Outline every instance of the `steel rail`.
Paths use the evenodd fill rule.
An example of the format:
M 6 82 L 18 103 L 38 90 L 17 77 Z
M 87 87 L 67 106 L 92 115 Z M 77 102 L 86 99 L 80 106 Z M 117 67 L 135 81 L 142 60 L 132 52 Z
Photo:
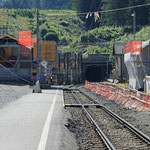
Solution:
M 108 149 L 112 150 L 116 150 L 116 149 L 107 137 L 96 122 L 85 108 L 83 104 L 81 104 L 81 103 L 77 97 L 74 92 L 71 91 L 72 94 L 77 103 L 80 104 L 82 109 L 89 120 L 96 128 L 97 133 L 99 134 L 108 148 Z
M 88 95 L 80 90 L 81 89 L 75 89 L 78 90 L 80 92 L 89 99 L 91 100 L 95 103 L 100 105 L 102 109 L 118 121 L 125 126 L 131 131 L 134 133 L 143 140 L 149 144 L 150 144 L 150 137 L 145 134 L 136 128 L 125 120 L 110 110 L 103 105 L 98 102 Z

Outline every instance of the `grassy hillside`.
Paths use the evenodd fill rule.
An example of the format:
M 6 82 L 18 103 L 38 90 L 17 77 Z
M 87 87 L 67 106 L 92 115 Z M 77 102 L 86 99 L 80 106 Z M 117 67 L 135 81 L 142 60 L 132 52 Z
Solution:
M 112 27 L 114 26 L 109 27 L 105 26 L 98 28 L 92 30 L 86 31 L 84 24 L 76 15 L 76 11 L 64 10 L 40 10 L 40 36 L 41 40 L 54 40 L 59 44 L 58 49 L 60 49 L 64 51 L 80 51 L 92 53 L 105 53 L 112 54 L 113 44 L 114 42 L 121 41 L 126 41 L 126 42 L 133 39 L 133 35 L 131 34 L 132 30 L 132 27 Z M 9 10 L 9 18 L 8 16 L 9 24 L 9 33 L 17 37 L 18 35 L 18 30 L 31 30 L 32 32 L 33 37 L 36 37 L 36 11 L 34 10 L 23 10 L 19 9 L 17 10 L 11 9 L 13 10 Z M 150 37 L 150 26 L 146 26 L 148 27 L 142 27 L 136 34 L 136 40 L 142 40 L 144 41 L 149 39 Z M 0 18 L 1 20 L 0 25 L 2 25 L 6 24 L 7 18 L 5 14 L 5 10 L 0 9 Z M 74 15 L 70 15 L 70 14 L 74 14 Z

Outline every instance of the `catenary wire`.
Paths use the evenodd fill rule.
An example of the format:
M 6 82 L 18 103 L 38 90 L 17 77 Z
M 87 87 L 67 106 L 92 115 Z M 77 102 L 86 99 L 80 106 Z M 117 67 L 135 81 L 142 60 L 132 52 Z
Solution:
M 97 11 L 91 12 L 77 13 L 58 13 L 54 14 L 54 12 L 52 15 L 52 13 L 47 16 L 57 16 L 57 15 L 61 16 L 62 14 L 62 16 L 69 15 L 79 15 L 77 16 L 81 15 L 85 15 L 89 13 L 96 13 L 94 12 L 101 13 L 105 13 L 119 11 L 126 10 L 130 9 L 143 7 L 148 6 L 150 6 L 150 3 L 145 4 L 140 5 L 132 6 L 121 8 L 107 10 Z

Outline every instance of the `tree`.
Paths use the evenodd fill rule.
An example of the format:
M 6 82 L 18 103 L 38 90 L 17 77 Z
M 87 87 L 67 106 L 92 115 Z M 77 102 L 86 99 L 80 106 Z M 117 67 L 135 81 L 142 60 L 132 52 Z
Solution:
M 98 27 L 99 27 L 99 22 L 95 22 L 94 13 L 91 14 L 93 15 L 89 15 L 88 18 L 86 17 L 89 11 L 90 12 L 96 12 L 100 10 L 101 10 L 101 0 L 73 0 L 73 8 L 77 10 L 78 12 L 85 13 L 84 15 L 80 15 L 80 17 L 85 23 L 86 21 L 86 25 L 87 29 L 92 29 Z
M 38 0 L 39 2 L 39 6 L 40 4 L 39 8 L 44 9 L 72 9 L 72 0 Z M 36 8 L 36 0 L 8 0 L 8 7 L 10 8 L 14 8 L 27 9 L 27 8 L 29 9 Z M 3 0 L 1 6 L 3 9 L 6 5 L 6 1 L 4 0 Z
M 132 15 L 135 10 L 136 14 L 136 24 L 140 26 L 145 25 L 147 25 L 149 22 L 149 7 L 139 7 L 139 8 L 123 10 L 121 10 L 105 13 L 102 14 L 102 24 L 109 25 L 121 26 L 125 26 L 130 25 L 131 27 L 133 23 L 133 19 Z M 150 0 L 128 0 L 124 1 L 116 0 L 102 0 L 102 10 L 109 10 L 121 8 L 132 6 L 134 6 L 144 4 L 150 2 Z
M 136 24 L 139 26 L 147 25 L 149 22 L 149 18 L 150 16 L 149 11 L 149 7 L 141 7 L 137 8 L 130 10 L 130 14 L 132 14 L 134 10 L 136 13 Z M 131 6 L 135 5 L 139 5 L 144 4 L 148 2 L 147 0 L 134 0 L 133 2 L 129 1 L 129 5 Z
M 73 9 L 79 11 L 77 12 L 81 12 L 81 7 L 82 1 L 80 0 L 72 0 L 72 5 Z
M 108 12 L 102 14 L 102 24 L 109 25 L 124 26 L 126 24 L 127 20 L 128 14 L 126 10 L 122 11 L 118 11 Z M 102 8 L 103 12 L 105 10 L 111 10 L 121 8 L 127 7 L 128 5 L 128 0 L 124 1 L 116 0 L 102 0 Z
M 54 41 L 58 42 L 59 40 L 58 35 L 55 33 L 50 32 L 45 35 L 45 40 L 48 41 Z

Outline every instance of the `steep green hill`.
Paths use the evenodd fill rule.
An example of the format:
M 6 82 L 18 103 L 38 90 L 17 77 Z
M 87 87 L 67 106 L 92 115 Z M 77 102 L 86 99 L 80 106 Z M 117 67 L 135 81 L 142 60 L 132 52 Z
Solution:
M 62 45 L 68 45 L 74 41 L 78 39 L 78 38 L 84 31 L 83 22 L 76 16 L 76 12 L 75 11 L 65 10 L 40 10 L 40 36 L 41 40 L 55 40 Z M 9 10 L 9 15 L 8 19 L 9 27 L 9 33 L 17 37 L 18 35 L 18 30 L 31 30 L 34 38 L 36 35 L 36 10 L 30 10 L 13 9 Z M 2 21 L 1 20 L 0 25 L 5 25 L 7 21 L 7 18 L 5 14 L 5 10 L 1 9 L 0 12 L 0 17 Z M 70 16 L 70 14 L 73 14 L 73 16 Z
M 58 49 L 60 49 L 64 51 L 79 51 L 88 52 L 92 54 L 95 53 L 99 54 L 101 53 L 105 53 L 112 54 L 113 44 L 115 42 L 122 41 L 126 41 L 126 42 L 133 39 L 132 31 L 132 27 L 130 26 L 122 27 L 108 26 L 104 26 L 91 30 L 87 31 L 85 27 L 85 24 L 81 21 L 79 17 L 76 16 L 76 12 L 75 11 L 65 10 L 40 10 L 40 36 L 41 40 L 55 40 L 58 44 Z M 9 15 L 8 19 L 9 25 L 9 33 L 17 37 L 18 35 L 18 30 L 31 30 L 32 32 L 33 37 L 36 37 L 36 12 L 35 10 L 31 10 L 11 9 L 13 10 L 9 10 Z M 144 41 L 149 39 L 150 37 L 150 26 L 146 26 L 139 29 L 139 30 L 136 34 L 136 40 L 142 40 Z M 0 9 L 0 16 L 1 20 L 0 25 L 5 25 L 7 21 L 7 16 L 5 16 L 5 10 Z

